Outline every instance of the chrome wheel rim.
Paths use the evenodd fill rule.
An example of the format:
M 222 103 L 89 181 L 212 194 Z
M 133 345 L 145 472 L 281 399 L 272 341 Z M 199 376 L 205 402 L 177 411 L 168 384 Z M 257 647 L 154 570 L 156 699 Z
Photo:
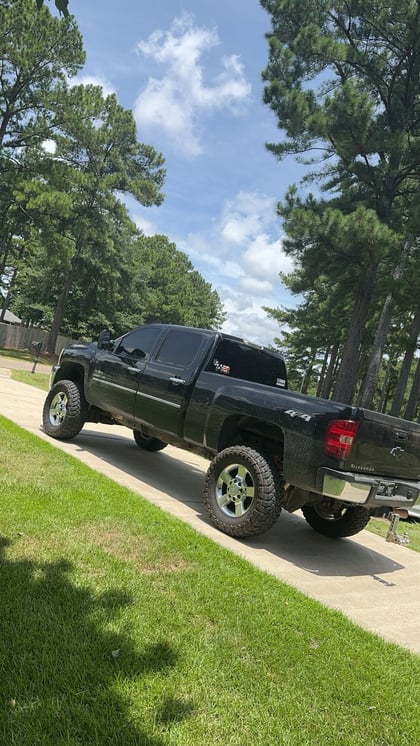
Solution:
M 63 392 L 58 392 L 53 398 L 50 405 L 49 412 L 49 420 L 52 425 L 57 426 L 63 423 L 67 414 L 67 409 L 68 399 L 67 395 Z
M 220 509 L 225 515 L 235 518 L 242 517 L 250 508 L 254 498 L 255 492 L 255 486 L 253 478 L 248 469 L 243 464 L 230 464 L 221 472 L 217 480 L 216 487 L 216 497 L 217 503 Z

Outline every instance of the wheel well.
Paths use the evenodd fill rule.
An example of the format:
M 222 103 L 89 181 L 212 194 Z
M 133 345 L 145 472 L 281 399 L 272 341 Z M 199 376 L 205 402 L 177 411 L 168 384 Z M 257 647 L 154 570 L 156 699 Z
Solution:
M 226 419 L 219 434 L 218 447 L 218 452 L 231 445 L 240 444 L 252 446 L 264 453 L 274 456 L 279 463 L 282 463 L 284 448 L 284 435 L 281 428 L 271 423 L 265 422 L 257 418 L 232 416 Z
M 82 366 L 74 364 L 65 364 L 67 365 L 61 366 L 54 381 L 55 382 L 62 380 L 70 380 L 80 385 L 82 392 L 84 387 L 84 371 Z

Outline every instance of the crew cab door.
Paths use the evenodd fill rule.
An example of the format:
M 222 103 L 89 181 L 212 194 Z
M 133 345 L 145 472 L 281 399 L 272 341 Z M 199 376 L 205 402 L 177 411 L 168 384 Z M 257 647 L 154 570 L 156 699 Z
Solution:
M 186 408 L 194 381 L 201 361 L 208 343 L 205 334 L 197 330 L 191 330 L 174 329 L 168 331 L 153 359 L 148 360 L 142 372 L 136 397 L 135 406 L 135 417 L 138 425 L 148 425 L 160 431 L 182 436 L 182 427 Z
M 165 329 L 152 325 L 139 328 L 118 339 L 112 350 L 97 350 L 94 368 L 90 378 L 89 391 L 89 402 L 110 413 L 117 419 L 122 418 L 134 422 L 135 397 L 141 375 L 151 354 L 158 345 L 164 333 Z

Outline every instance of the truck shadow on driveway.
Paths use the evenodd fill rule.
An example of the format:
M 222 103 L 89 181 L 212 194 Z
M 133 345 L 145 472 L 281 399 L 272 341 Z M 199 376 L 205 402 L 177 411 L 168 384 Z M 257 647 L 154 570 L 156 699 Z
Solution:
M 106 464 L 104 471 L 111 478 L 148 498 L 147 488 L 162 493 L 162 502 L 165 501 L 164 509 L 170 510 L 168 498 L 192 509 L 199 523 L 207 525 L 205 532 L 217 541 L 221 536 L 220 532 L 212 528 L 203 504 L 202 495 L 204 475 L 208 462 L 180 449 L 169 447 L 162 452 L 151 453 L 139 448 L 126 430 L 113 431 L 110 427 L 106 432 L 85 428 L 72 443 L 76 453 L 83 460 L 83 452 L 87 452 Z M 290 563 L 310 574 L 320 577 L 337 577 L 370 576 L 385 585 L 394 583 L 376 577 L 403 569 L 404 565 L 381 553 L 359 543 L 366 531 L 359 534 L 356 542 L 353 538 L 337 540 L 328 538 L 316 533 L 306 522 L 300 514 L 290 514 L 283 510 L 277 523 L 265 534 L 247 539 L 236 539 L 225 537 L 224 545 L 232 543 L 248 549 L 247 556 L 270 555 L 285 563 Z M 386 550 L 385 540 L 375 536 Z M 155 503 L 159 504 L 159 500 L 153 499 Z M 100 464 L 96 468 L 101 471 Z
M 367 532 L 363 531 L 358 536 L 358 541 L 352 538 L 340 539 L 333 539 L 320 535 L 310 527 L 300 513 L 292 514 L 282 511 L 279 519 L 273 528 L 264 535 L 246 540 L 247 546 L 252 547 L 257 550 L 262 548 L 266 551 L 298 566 L 302 569 L 319 577 L 339 577 L 370 576 L 387 585 L 395 585 L 376 577 L 403 569 L 404 565 L 394 560 L 377 551 L 358 543 Z

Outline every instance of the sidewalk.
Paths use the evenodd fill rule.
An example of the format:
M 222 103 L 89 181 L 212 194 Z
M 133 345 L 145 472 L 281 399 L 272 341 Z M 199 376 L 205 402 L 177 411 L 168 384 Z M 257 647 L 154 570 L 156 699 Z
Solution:
M 31 373 L 33 366 L 33 361 L 30 361 L 17 359 L 4 358 L 0 356 L 0 375 L 10 377 L 11 369 L 20 370 L 25 370 Z M 37 361 L 35 373 L 44 373 L 49 375 L 52 366 L 46 364 L 41 361 Z
M 221 545 L 329 607 L 340 610 L 354 622 L 385 639 L 420 653 L 420 554 L 404 546 L 386 543 L 384 539 L 364 530 L 354 538 L 337 541 L 328 539 L 314 532 L 299 515 L 283 513 L 274 527 L 262 536 L 239 541 L 220 533 L 209 523 L 201 499 L 203 477 L 209 463 L 194 454 L 170 447 L 159 453 L 149 453 L 138 448 L 128 429 L 89 423 L 72 442 L 59 442 L 48 437 L 40 429 L 42 408 L 45 393 L 31 386 L 12 381 L 4 362 L 0 362 L 0 414 L 97 470 L 138 493 L 164 510 L 176 516 Z

